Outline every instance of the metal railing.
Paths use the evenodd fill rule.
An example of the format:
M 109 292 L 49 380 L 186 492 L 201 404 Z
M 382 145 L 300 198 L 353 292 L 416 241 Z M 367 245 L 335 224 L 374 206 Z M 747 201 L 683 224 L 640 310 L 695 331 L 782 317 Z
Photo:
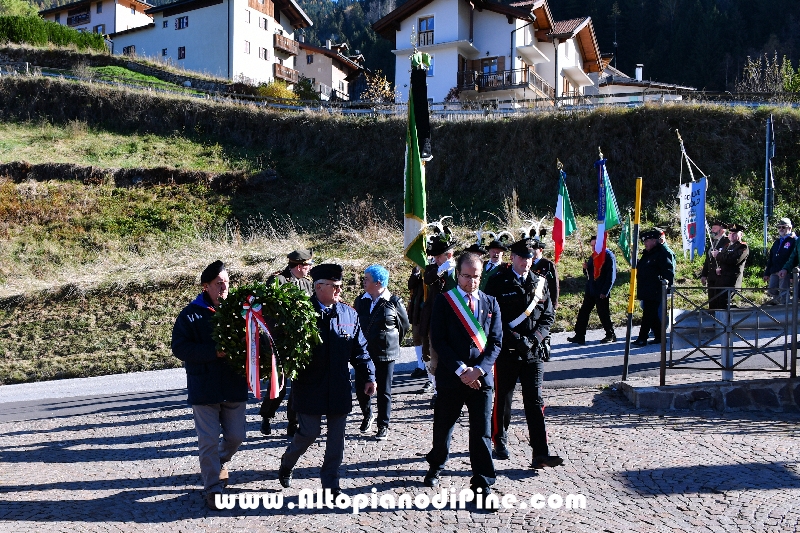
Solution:
M 793 379 L 797 374 L 798 299 L 790 296 L 799 294 L 800 269 L 795 269 L 791 290 L 783 290 L 776 296 L 768 295 L 765 288 L 716 287 L 717 295 L 710 309 L 706 287 L 684 287 L 668 289 L 665 281 L 662 285 L 661 317 L 667 316 L 667 320 L 662 319 L 661 346 L 660 385 L 665 385 L 667 369 L 721 370 L 723 382 L 732 380 L 734 371 L 787 372 Z
M 434 44 L 434 30 L 429 30 L 427 31 L 419 31 L 417 39 L 417 46 L 425 46 Z
M 552 99 L 554 95 L 554 89 L 531 68 L 527 67 L 490 73 L 481 73 L 477 71 L 463 71 L 457 73 L 457 84 L 463 90 L 475 90 L 479 91 L 512 89 L 526 86 L 539 92 L 542 97 Z

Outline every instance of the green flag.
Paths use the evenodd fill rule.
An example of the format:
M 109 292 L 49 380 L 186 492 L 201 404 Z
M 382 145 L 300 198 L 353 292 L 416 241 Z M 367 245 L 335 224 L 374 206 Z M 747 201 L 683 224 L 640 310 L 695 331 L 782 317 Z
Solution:
M 408 123 L 406 139 L 404 194 L 404 205 L 405 209 L 404 224 L 404 257 L 423 268 L 427 265 L 426 245 L 425 236 L 422 231 L 425 226 L 426 215 L 425 166 L 421 160 L 420 155 L 412 94 L 414 89 L 413 84 L 409 91 L 408 106 Z
M 630 264 L 632 264 L 631 257 L 633 229 L 631 221 L 631 215 L 629 211 L 628 214 L 619 237 L 618 244 L 626 261 Z

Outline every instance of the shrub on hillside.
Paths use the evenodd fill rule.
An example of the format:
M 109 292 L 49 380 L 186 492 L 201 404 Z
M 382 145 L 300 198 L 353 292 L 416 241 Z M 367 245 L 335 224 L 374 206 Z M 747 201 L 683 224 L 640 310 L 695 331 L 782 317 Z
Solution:
M 276 80 L 268 83 L 259 85 L 258 90 L 258 95 L 271 98 L 296 101 L 299 100 L 298 95 L 293 92 L 283 80 Z
M 80 49 L 92 49 L 100 51 L 105 50 L 105 43 L 102 35 L 85 32 L 80 32 L 57 23 L 45 21 L 37 16 L 33 17 L 13 16 L 0 16 L 0 42 L 10 42 L 20 44 L 29 44 L 37 46 L 44 46 L 51 44 L 58 46 L 65 46 L 74 45 Z

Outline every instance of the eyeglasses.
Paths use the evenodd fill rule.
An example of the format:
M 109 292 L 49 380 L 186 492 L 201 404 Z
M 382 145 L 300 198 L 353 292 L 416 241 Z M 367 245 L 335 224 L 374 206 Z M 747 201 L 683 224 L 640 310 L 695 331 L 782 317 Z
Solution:
M 332 287 L 334 291 L 341 291 L 342 289 L 342 285 L 340 284 L 325 283 L 321 283 L 321 285 L 324 285 Z
M 777 225 L 778 229 L 787 229 L 791 228 L 791 226 L 783 225 Z
M 479 275 L 472 276 L 465 274 L 459 274 L 459 277 L 461 277 L 465 279 L 475 281 L 479 281 L 481 276 Z

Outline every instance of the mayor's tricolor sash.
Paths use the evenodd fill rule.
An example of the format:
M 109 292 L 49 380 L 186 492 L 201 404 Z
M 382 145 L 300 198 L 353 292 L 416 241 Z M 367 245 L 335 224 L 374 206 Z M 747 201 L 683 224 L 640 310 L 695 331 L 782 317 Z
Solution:
M 475 317 L 458 289 L 453 289 L 443 294 L 473 341 L 481 352 L 485 349 L 487 338 L 485 333 Z
M 270 331 L 261 313 L 261 304 L 254 304 L 255 296 L 249 295 L 244 302 L 242 314 L 246 322 L 246 340 L 247 344 L 246 373 L 249 388 L 257 399 L 261 399 L 261 392 L 259 371 L 260 363 L 260 356 L 259 329 L 265 333 L 269 340 L 272 350 L 270 385 L 269 398 L 276 399 L 283 385 L 278 382 L 277 364 L 275 354 L 275 344 Z

